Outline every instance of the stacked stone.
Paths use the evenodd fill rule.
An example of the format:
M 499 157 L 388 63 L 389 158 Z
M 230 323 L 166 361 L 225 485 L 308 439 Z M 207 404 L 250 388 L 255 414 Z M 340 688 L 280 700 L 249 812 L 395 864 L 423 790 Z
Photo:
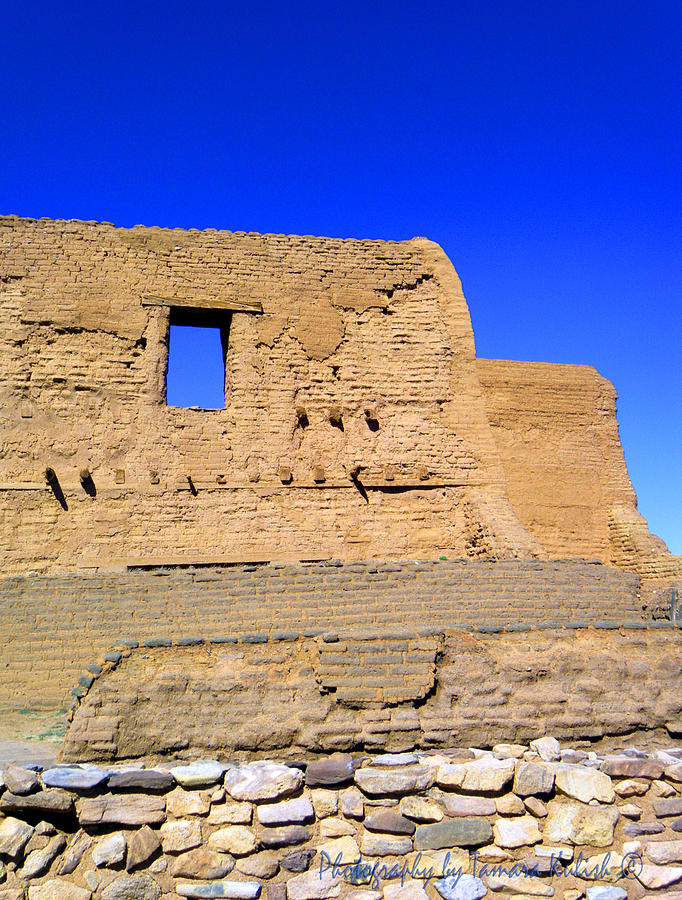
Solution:
M 666 900 L 681 900 L 682 870 L 682 747 L 646 752 L 631 748 L 613 755 L 564 748 L 551 736 L 524 745 L 506 744 L 483 750 L 388 754 L 361 758 L 339 753 L 307 763 L 196 761 L 145 768 L 138 764 L 104 768 L 93 765 L 62 765 L 46 769 L 11 765 L 0 775 L 0 900 L 175 900 L 179 897 L 285 900 L 479 900 L 483 897 L 556 897 L 565 900 L 635 900 L 653 891 Z

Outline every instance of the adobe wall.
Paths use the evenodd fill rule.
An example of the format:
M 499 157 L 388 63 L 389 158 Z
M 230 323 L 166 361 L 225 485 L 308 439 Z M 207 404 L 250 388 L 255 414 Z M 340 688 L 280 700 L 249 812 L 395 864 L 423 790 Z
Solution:
M 504 489 L 504 475 L 485 412 L 475 365 L 473 333 L 459 279 L 441 248 L 425 239 L 389 242 L 150 228 L 118 229 L 106 224 L 0 217 L 0 421 L 4 452 L 0 461 L 0 571 L 68 571 L 134 560 L 233 560 L 325 557 L 393 559 L 440 555 L 534 556 L 541 550 L 512 513 Z M 179 409 L 164 403 L 170 308 L 199 308 L 219 316 L 226 334 L 226 408 L 222 410 Z M 57 474 L 56 491 L 45 483 L 48 466 Z M 88 469 L 93 480 L 86 490 L 79 477 L 80 469 Z
M 682 566 L 648 530 L 638 512 L 619 444 L 613 387 L 589 367 L 476 360 L 471 322 L 458 275 L 439 246 L 423 238 L 392 242 L 137 227 L 124 230 L 105 223 L 20 219 L 0 216 L 0 521 L 0 572 L 51 572 L 123 567 L 132 560 L 153 563 L 328 558 L 354 559 L 564 557 L 594 558 L 656 578 L 680 576 Z M 225 410 L 169 408 L 165 401 L 170 316 L 190 309 L 222 326 L 225 349 Z
M 439 630 L 465 626 L 479 628 L 548 622 L 581 623 L 640 621 L 650 617 L 637 575 L 578 561 L 548 562 L 511 560 L 485 563 L 479 561 L 378 563 L 315 563 L 307 565 L 234 566 L 225 568 L 136 570 L 125 574 L 78 576 L 18 576 L 0 581 L 0 673 L 0 710 L 55 709 L 69 705 L 71 690 L 89 665 L 122 640 L 163 639 L 235 637 L 253 634 L 315 634 L 358 628 L 371 631 L 429 628 Z
M 651 578 L 682 577 L 682 558 L 670 555 L 663 541 L 649 533 L 646 522 L 637 511 L 637 501 L 628 474 L 618 432 L 615 391 L 611 383 L 590 366 L 477 359 L 477 371 L 484 391 L 486 411 L 503 464 L 508 497 L 518 518 L 543 547 L 549 557 L 597 557 L 605 564 L 630 569 Z
M 248 759 L 274 752 L 294 759 L 305 753 L 339 750 L 399 752 L 416 748 L 489 747 L 504 741 L 526 742 L 546 732 L 571 740 L 591 740 L 643 730 L 667 729 L 671 735 L 682 733 L 682 674 L 679 664 L 682 635 L 670 622 L 654 628 L 636 622 L 626 626 L 564 628 L 550 623 L 500 632 L 449 630 L 434 635 L 395 630 L 363 637 L 361 631 L 251 644 L 243 635 L 239 643 L 203 642 L 190 646 L 125 648 L 111 657 L 77 707 L 61 750 L 64 760 L 121 759 L 147 756 L 220 754 Z

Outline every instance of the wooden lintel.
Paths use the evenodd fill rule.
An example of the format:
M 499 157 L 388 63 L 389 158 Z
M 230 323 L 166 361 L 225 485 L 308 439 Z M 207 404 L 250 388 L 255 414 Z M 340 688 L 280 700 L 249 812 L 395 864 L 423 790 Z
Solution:
M 201 300 L 176 297 L 163 297 L 151 294 L 142 296 L 141 302 L 143 306 L 156 306 L 173 307 L 187 309 L 218 310 L 224 310 L 236 312 L 263 313 L 261 301 L 236 299 L 214 298 Z

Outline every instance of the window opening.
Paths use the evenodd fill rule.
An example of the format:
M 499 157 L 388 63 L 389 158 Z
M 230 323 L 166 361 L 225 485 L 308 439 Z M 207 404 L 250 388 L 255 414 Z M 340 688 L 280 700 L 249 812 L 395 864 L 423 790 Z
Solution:
M 175 308 L 170 311 L 169 351 L 166 384 L 166 405 L 178 407 L 198 407 L 204 409 L 223 409 L 225 405 L 225 361 L 229 338 L 230 314 L 223 311 L 180 309 Z

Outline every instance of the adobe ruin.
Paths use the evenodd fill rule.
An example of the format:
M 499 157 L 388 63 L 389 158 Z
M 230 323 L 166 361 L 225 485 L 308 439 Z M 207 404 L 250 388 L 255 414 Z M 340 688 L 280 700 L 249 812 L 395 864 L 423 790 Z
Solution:
M 646 659 L 655 643 L 676 646 L 676 599 L 682 565 L 648 529 L 637 508 L 618 435 L 615 389 L 591 367 L 478 359 L 460 278 L 439 246 L 424 238 L 393 242 L 153 228 L 0 217 L 0 574 L 0 717 L 13 734 L 20 710 L 58 712 L 74 702 L 64 753 L 80 759 L 199 749 L 254 753 L 270 728 L 269 745 L 288 752 L 358 747 L 448 746 L 464 733 L 472 743 L 499 740 L 506 728 L 523 740 L 533 738 L 534 716 L 517 715 L 506 704 L 536 702 L 504 690 L 510 658 L 571 693 L 577 677 L 575 659 L 560 673 L 544 672 L 526 635 L 554 643 L 556 658 L 569 660 L 587 628 L 593 648 L 627 642 L 643 659 L 630 673 L 619 670 L 622 649 L 603 654 L 606 683 L 634 677 L 646 694 L 656 681 Z M 176 408 L 166 403 L 169 329 L 173 321 L 219 326 L 224 349 L 225 409 Z M 484 679 L 474 719 L 453 715 L 453 660 L 461 659 Z M 570 717 L 548 709 L 542 725 L 576 739 L 627 727 L 592 713 Z M 251 726 L 210 729 L 226 718 L 225 680 L 239 692 Z M 649 727 L 677 727 L 679 705 L 672 680 Z M 647 728 L 647 714 L 635 705 L 625 718 L 628 728 Z M 313 724 L 301 726 L 314 696 L 320 703 Z M 202 713 L 176 705 L 194 691 Z M 499 722 L 491 711 L 497 693 L 506 697 Z M 648 631 L 659 624 L 671 629 L 659 638 Z M 621 636 L 593 636 L 595 625 Z

